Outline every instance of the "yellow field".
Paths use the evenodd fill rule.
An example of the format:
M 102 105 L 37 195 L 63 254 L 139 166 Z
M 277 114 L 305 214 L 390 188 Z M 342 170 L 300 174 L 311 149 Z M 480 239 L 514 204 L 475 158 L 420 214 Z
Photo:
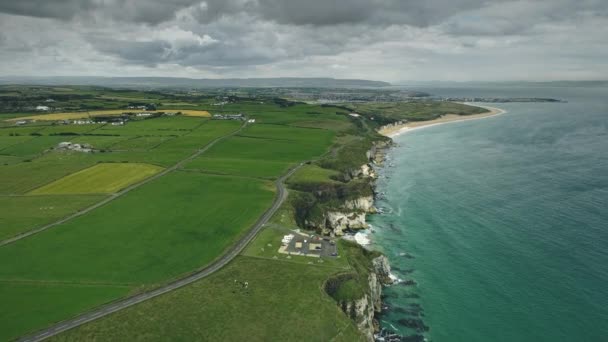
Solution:
M 32 120 L 47 121 L 70 120 L 78 119 L 97 116 L 118 115 L 128 112 L 133 112 L 139 110 L 123 109 L 117 110 L 102 110 L 83 112 L 69 112 L 46 114 L 23 117 L 12 118 L 5 121 L 16 121 L 26 119 Z M 174 112 L 180 112 L 186 116 L 207 117 L 211 116 L 208 111 L 183 109 L 170 109 L 162 110 L 159 111 Z M 145 111 L 149 113 L 154 111 Z
M 208 111 L 200 110 L 179 109 L 170 109 L 172 110 L 167 110 L 165 111 L 172 112 L 180 112 L 184 115 L 188 116 L 205 117 L 211 117 L 211 115 Z
M 163 168 L 158 166 L 146 164 L 134 163 L 101 163 L 69 175 L 29 192 L 30 195 L 64 194 L 96 194 L 113 193 L 160 172 Z

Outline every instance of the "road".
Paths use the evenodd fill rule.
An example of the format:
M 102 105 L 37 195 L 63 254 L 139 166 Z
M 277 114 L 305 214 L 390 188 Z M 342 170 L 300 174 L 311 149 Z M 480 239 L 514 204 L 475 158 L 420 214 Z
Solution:
M 86 214 L 112 201 L 141 186 L 157 179 L 181 167 L 187 163 L 198 157 L 212 147 L 217 143 L 222 140 L 235 135 L 241 132 L 246 127 L 247 123 L 244 123 L 239 129 L 229 134 L 216 138 L 190 156 L 180 161 L 176 164 L 140 182 L 131 185 L 118 192 L 113 194 L 101 201 L 96 203 L 89 207 L 54 222 L 26 232 L 20 234 L 0 242 L 0 247 L 10 244 L 22 239 L 49 229 L 78 217 Z
M 301 163 L 275 181 L 278 192 L 271 207 L 260 217 L 243 238 L 218 259 L 209 265 L 185 277 L 154 290 L 137 295 L 102 306 L 92 311 L 62 322 L 29 336 L 20 339 L 19 341 L 26 342 L 40 341 L 65 331 L 95 320 L 121 310 L 158 296 L 185 286 L 208 276 L 219 270 L 235 258 L 253 239 L 284 202 L 288 194 L 283 182 L 292 175 L 301 167 L 306 163 Z

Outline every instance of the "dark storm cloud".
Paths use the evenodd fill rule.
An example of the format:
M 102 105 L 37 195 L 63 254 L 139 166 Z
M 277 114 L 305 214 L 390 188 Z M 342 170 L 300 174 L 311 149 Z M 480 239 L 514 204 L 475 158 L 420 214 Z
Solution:
M 170 44 L 164 41 L 153 41 L 143 42 L 119 40 L 104 38 L 91 38 L 89 41 L 98 51 L 121 59 L 130 63 L 150 66 L 154 66 L 162 62 L 166 61 L 170 48 Z
M 479 64 L 489 65 L 498 60 L 513 70 L 491 70 L 506 77 L 524 76 L 556 69 L 571 71 L 570 65 L 578 63 L 576 70 L 589 70 L 590 74 L 606 69 L 603 62 L 608 56 L 605 38 L 608 34 L 608 1 L 602 0 L 226 0 L 0 0 L 0 71 L 12 73 L 22 67 L 24 73 L 36 73 L 37 69 L 54 72 L 115 74 L 127 69 L 143 74 L 186 74 L 245 76 L 268 75 L 333 76 L 369 78 L 426 77 L 462 79 L 471 74 L 487 77 L 492 73 L 477 74 Z M 564 45 L 581 53 L 569 57 L 567 63 L 557 57 L 564 54 Z
M 201 1 L 193 0 L 169 0 L 165 1 L 161 0 L 0 0 L 0 12 L 19 15 L 46 18 L 50 18 L 64 20 L 69 20 L 78 17 L 90 18 L 96 16 L 109 19 L 123 21 L 131 21 L 154 24 L 157 24 L 173 18 L 177 10 L 190 6 Z
M 94 8 L 92 0 L 2 0 L 0 3 L 0 12 L 11 14 L 47 18 L 70 19 L 75 15 L 84 11 L 88 11 Z
M 139 22 L 156 24 L 172 19 L 177 11 L 191 7 L 202 21 L 209 22 L 221 17 L 241 13 L 282 24 L 299 25 L 334 25 L 348 23 L 361 23 L 368 22 L 379 25 L 404 24 L 423 26 L 438 22 L 458 10 L 478 7 L 487 1 L 480 0 L 352 0 L 348 1 L 340 0 L 211 0 L 204 1 L 197 0 L 1 0 L 0 5 L 0 12 L 20 15 L 68 20 L 78 16 L 98 15 L 114 20 Z

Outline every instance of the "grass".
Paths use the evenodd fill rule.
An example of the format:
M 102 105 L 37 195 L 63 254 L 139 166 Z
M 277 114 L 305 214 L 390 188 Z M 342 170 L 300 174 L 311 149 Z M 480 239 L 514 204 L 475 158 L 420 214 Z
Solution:
M 87 214 L 25 239 L 0 248 L 0 260 L 11 260 L 0 264 L 0 283 L 15 287 L 25 284 L 31 285 L 32 303 L 41 303 L 43 308 L 37 307 L 26 300 L 2 300 L 0 330 L 18 336 L 130 293 L 158 286 L 210 263 L 236 242 L 270 205 L 275 194 L 271 181 L 291 166 L 324 155 L 335 140 L 352 136 L 359 123 L 337 114 L 338 108 L 302 105 L 281 108 L 271 102 L 239 100 L 215 110 L 227 113 L 244 112 L 257 121 L 235 136 L 221 141 L 180 171 L 170 172 Z M 362 339 L 355 326 L 323 289 L 325 281 L 334 275 L 359 270 L 350 263 L 350 252 L 339 244 L 341 257 L 320 259 L 295 256 L 289 259 L 276 253 L 282 236 L 296 226 L 293 205 L 286 203 L 241 256 L 217 273 L 192 285 L 135 306 L 61 335 L 58 340 L 316 340 L 354 341 Z M 91 130 L 74 126 L 0 127 L 0 136 L 11 138 L 41 134 L 31 140 L 41 144 L 49 134 L 75 133 L 73 137 L 64 137 L 60 140 L 89 143 L 105 153 L 39 153 L 41 146 L 33 148 L 32 161 L 0 167 L 0 193 L 21 194 L 39 188 L 33 192 L 71 193 L 83 191 L 116 191 L 115 180 L 125 181 L 130 177 L 116 170 L 94 172 L 106 162 L 123 162 L 111 166 L 141 163 L 167 167 L 187 157 L 214 139 L 237 130 L 242 123 L 182 115 L 131 121 L 124 126 L 104 126 Z M 127 100 L 146 99 L 164 103 L 159 110 L 184 112 L 170 95 L 133 91 L 114 91 L 72 86 L 67 92 L 95 97 L 57 102 L 68 113 L 79 106 L 100 107 L 122 112 Z M 45 203 L 64 200 L 65 212 L 78 209 L 77 199 L 85 195 L 29 195 L 10 197 L 8 207 L 15 211 L 14 217 L 7 216 L 7 221 L 24 226 L 54 219 L 41 209 Z M 316 181 L 335 182 L 330 178 L 338 173 L 313 164 L 305 167 L 292 178 L 295 182 Z M 191 101 L 185 96 L 178 99 L 201 113 L 215 100 L 207 98 Z M 20 299 L 28 294 L 6 288 L 6 295 Z M 80 288 L 101 286 L 95 294 L 79 293 Z M 234 279 L 252 284 L 246 290 L 234 285 Z M 21 157 L 3 156 L 11 164 L 15 158 L 31 158 L 23 151 Z M 29 141 L 4 146 L 25 148 Z M 106 297 L 105 288 L 119 289 Z M 63 287 L 73 287 L 73 294 Z
M 0 260 L 12 260 L 12 263 L 0 263 L 0 280 L 26 280 L 147 284 L 158 283 L 191 271 L 210 262 L 236 241 L 243 232 L 250 227 L 270 204 L 274 196 L 271 185 L 266 182 L 248 179 L 206 175 L 187 172 L 175 172 L 153 181 L 113 201 L 99 209 L 31 237 L 0 248 Z
M 216 145 L 205 154 L 210 158 L 225 158 L 227 155 L 234 159 L 244 159 L 268 161 L 283 162 L 291 163 L 309 159 L 323 154 L 326 150 L 328 145 L 321 142 L 306 144 L 290 141 L 280 141 L 269 139 L 253 138 L 236 136 L 225 140 Z
M 116 144 L 111 145 L 110 149 L 115 150 L 148 150 L 157 146 L 172 137 L 162 136 L 143 136 L 130 139 L 118 141 Z
M 0 194 L 21 194 L 40 186 L 51 182 L 72 173 L 85 168 L 94 164 L 94 161 L 87 159 L 74 159 L 69 155 L 53 154 L 51 158 L 40 158 L 30 162 L 22 162 L 17 164 L 3 165 L 0 166 Z
M 126 295 L 131 288 L 123 286 L 116 286 L 40 283 L 8 283 L 0 282 L 0 333 L 0 340 L 7 341 L 12 340 L 28 332 L 35 330 L 49 322 L 58 321 L 75 315 L 91 307 L 106 303 L 114 298 Z
M 161 171 L 162 168 L 154 165 L 131 163 L 102 163 L 69 175 L 58 180 L 29 192 L 30 195 L 54 194 L 93 194 L 114 193 L 130 185 L 143 180 Z
M 95 149 L 107 149 L 116 144 L 124 140 L 133 139 L 133 137 L 119 136 L 103 136 L 87 135 L 75 137 L 71 139 L 67 139 L 65 140 L 75 143 L 85 144 L 83 143 L 90 144 Z
M 280 162 L 259 160 L 243 159 L 217 158 L 209 158 L 205 156 L 200 156 L 186 166 L 187 169 L 196 169 L 208 173 L 227 174 L 248 177 L 272 179 L 276 178 L 286 172 L 292 164 L 287 162 Z
M 0 208 L 2 208 L 2 215 L 0 215 L 0 241 L 15 235 L 55 221 L 59 219 L 74 213 L 99 201 L 104 198 L 103 196 L 93 195 L 62 196 L 51 195 L 47 196 L 0 196 Z
M 325 169 L 313 164 L 309 164 L 311 165 L 306 165 L 298 170 L 294 175 L 287 180 L 287 184 L 300 183 L 340 183 L 332 178 L 338 177 L 341 174 L 337 171 L 329 169 Z
M 224 269 L 191 285 L 145 302 L 54 337 L 50 341 L 115 340 L 142 341 L 212 341 L 216 340 L 229 341 L 360 341 L 364 340 L 353 323 L 322 289 L 323 282 L 331 274 L 337 272 L 334 268 L 246 257 L 238 257 Z M 246 288 L 241 284 L 246 281 L 250 285 Z
M 56 136 L 37 136 L 32 139 L 13 145 L 2 150 L 2 154 L 24 157 L 32 157 L 41 154 L 46 151 L 56 146 L 58 143 L 66 140 L 66 137 Z
M 19 144 L 25 142 L 34 138 L 35 137 L 29 136 L 0 136 L 0 153 L 4 153 L 2 151 L 8 147 Z
M 411 102 L 392 102 L 384 103 L 380 102 L 366 103 L 358 103 L 348 105 L 351 109 L 368 117 L 375 117 L 375 121 L 386 121 L 386 123 L 402 120 L 417 121 L 423 121 L 436 119 L 446 114 L 469 115 L 489 112 L 486 109 L 453 102 L 433 101 L 413 101 Z

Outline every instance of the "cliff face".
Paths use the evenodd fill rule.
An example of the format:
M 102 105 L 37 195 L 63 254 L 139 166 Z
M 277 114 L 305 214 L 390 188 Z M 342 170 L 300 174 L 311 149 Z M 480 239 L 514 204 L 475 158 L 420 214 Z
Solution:
M 369 273 L 368 278 L 368 292 L 362 298 L 348 302 L 342 304 L 342 310 L 356 323 L 358 328 L 364 335 L 368 341 L 374 341 L 374 332 L 377 331 L 378 324 L 374 318 L 376 313 L 381 312 L 381 297 L 383 285 L 389 285 L 393 282 L 390 277 L 390 267 L 385 256 L 382 256 L 372 259 L 372 268 Z
M 351 200 L 347 200 L 344 204 L 345 209 L 353 210 L 357 210 L 369 213 L 375 212 L 374 201 L 373 196 L 365 196 L 361 197 Z

